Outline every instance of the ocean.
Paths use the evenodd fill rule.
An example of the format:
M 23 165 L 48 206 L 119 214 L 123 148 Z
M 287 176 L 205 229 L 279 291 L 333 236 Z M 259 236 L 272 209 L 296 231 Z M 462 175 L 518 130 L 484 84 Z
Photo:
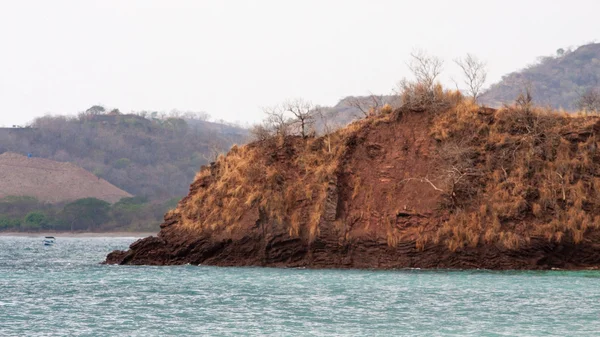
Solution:
M 267 268 L 222 268 L 203 266 L 183 266 L 161 267 L 100 265 L 106 254 L 115 249 L 124 249 L 137 238 L 63 238 L 57 235 L 56 245 L 48 247 L 42 246 L 42 237 L 0 237 L 0 336 L 284 336 L 600 336 L 600 271 L 496 271 L 400 270 L 395 271 L 279 269 Z

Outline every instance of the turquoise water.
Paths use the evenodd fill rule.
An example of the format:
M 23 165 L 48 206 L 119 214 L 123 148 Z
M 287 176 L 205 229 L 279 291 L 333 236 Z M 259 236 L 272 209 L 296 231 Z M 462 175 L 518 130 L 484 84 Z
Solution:
M 600 272 L 500 272 L 478 271 L 360 271 L 251 268 L 106 266 L 98 264 L 110 250 L 126 248 L 135 238 L 57 238 L 56 246 L 44 247 L 40 238 L 0 237 L 0 336 L 122 336 L 219 335 L 329 336 L 333 335 L 378 336 L 600 336 Z

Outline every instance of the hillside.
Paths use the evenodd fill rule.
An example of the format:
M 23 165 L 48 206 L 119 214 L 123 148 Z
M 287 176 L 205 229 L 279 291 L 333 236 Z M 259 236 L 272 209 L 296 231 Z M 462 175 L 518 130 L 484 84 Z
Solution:
M 438 88 L 421 96 L 409 92 L 402 108 L 358 121 L 325 137 L 278 136 L 241 147 L 235 147 L 211 166 L 203 167 L 194 180 L 188 196 L 180 201 L 176 209 L 167 213 L 158 236 L 137 241 L 126 251 L 115 251 L 107 256 L 106 263 L 129 264 L 200 264 L 230 266 L 269 266 L 325 268 L 479 268 L 504 269 L 593 268 L 600 266 L 600 157 L 597 151 L 600 128 L 600 117 L 576 117 L 532 107 L 528 102 L 499 110 L 479 107 L 455 92 L 443 92 Z M 417 105 L 412 97 L 428 98 L 427 105 Z
M 588 91 L 600 88 L 600 42 L 582 46 L 573 51 L 566 51 L 559 49 L 556 56 L 546 57 L 541 58 L 539 62 L 524 69 L 504 76 L 500 82 L 492 85 L 487 91 L 480 96 L 480 102 L 493 107 L 499 107 L 503 104 L 513 102 L 519 93 L 527 87 L 530 87 L 535 103 L 542 105 L 549 105 L 556 109 L 562 108 L 571 111 L 576 110 L 579 97 Z
M 184 119 L 176 116 L 151 117 L 157 114 L 122 114 L 116 111 L 105 113 L 97 107 L 93 108 L 75 118 L 60 116 L 49 116 L 38 118 L 27 128 L 10 128 L 0 129 L 0 152 L 30 153 L 34 156 L 61 162 L 69 162 L 81 167 L 134 195 L 160 201 L 185 195 L 191 180 L 200 166 L 207 163 L 214 158 L 215 153 L 227 151 L 234 143 L 245 143 L 247 131 L 242 128 L 199 120 Z
M 0 199 L 9 196 L 24 196 L 33 197 L 43 202 L 52 203 L 57 203 L 86 198 L 95 198 L 111 203 L 117 202 L 122 198 L 132 197 L 131 195 L 87 171 L 70 163 L 64 163 L 38 158 L 31 158 L 13 153 L 2 153 L 0 157 Z

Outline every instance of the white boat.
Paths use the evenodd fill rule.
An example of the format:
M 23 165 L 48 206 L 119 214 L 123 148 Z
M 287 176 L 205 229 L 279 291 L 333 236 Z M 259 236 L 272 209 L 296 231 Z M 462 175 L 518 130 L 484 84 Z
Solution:
M 55 237 L 51 236 L 46 236 L 43 241 L 43 244 L 46 246 L 51 246 L 55 244 Z

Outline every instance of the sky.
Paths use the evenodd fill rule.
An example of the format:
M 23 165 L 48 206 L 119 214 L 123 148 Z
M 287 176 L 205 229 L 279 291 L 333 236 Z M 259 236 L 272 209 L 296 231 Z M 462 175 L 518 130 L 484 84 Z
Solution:
M 123 111 L 205 111 L 215 119 L 244 123 L 258 122 L 262 117 L 262 107 L 275 105 L 289 98 L 304 98 L 320 105 L 333 105 L 346 95 L 389 94 L 400 79 L 411 76 L 406 64 L 412 51 L 419 49 L 445 60 L 442 82 L 453 87 L 452 80 L 460 81 L 460 74 L 453 60 L 470 52 L 488 63 L 488 84 L 500 80 L 501 76 L 534 63 L 538 56 L 553 55 L 557 49 L 589 43 L 597 40 L 597 15 L 600 11 L 600 2 L 595 0 L 549 1 L 528 0 L 478 1 L 457 0 L 449 1 L 386 1 L 382 0 L 356 1 L 302 1 L 100 0 L 39 0 L 0 0 L 0 126 L 25 125 L 36 117 L 48 114 L 72 115 L 98 104 Z

